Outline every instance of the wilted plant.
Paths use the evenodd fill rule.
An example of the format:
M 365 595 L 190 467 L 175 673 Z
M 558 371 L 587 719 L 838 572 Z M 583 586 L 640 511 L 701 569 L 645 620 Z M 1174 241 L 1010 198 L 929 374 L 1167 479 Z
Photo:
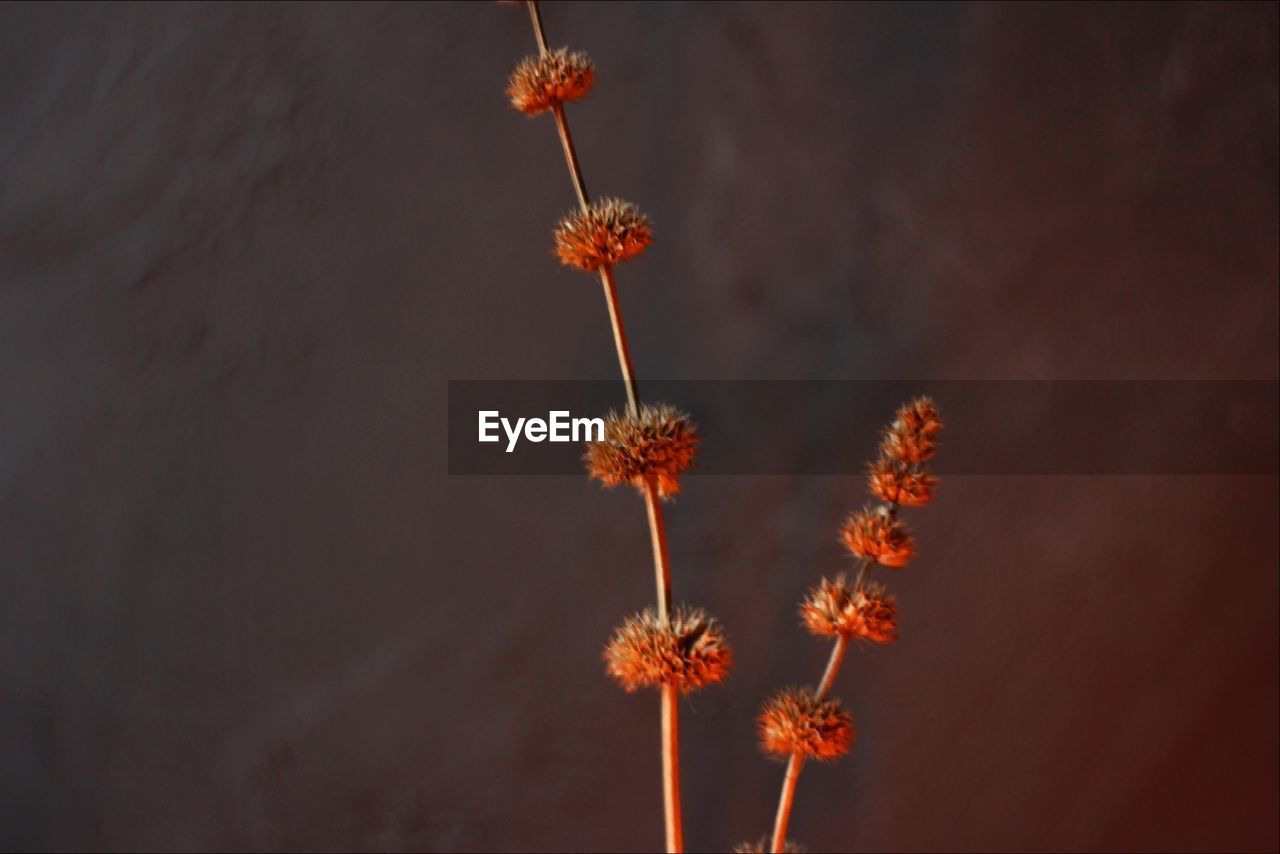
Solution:
M 881 502 L 850 515 L 840 528 L 840 540 L 858 561 L 857 575 L 851 584 L 845 575 L 823 580 L 805 598 L 798 609 L 803 623 L 812 634 L 835 640 L 826 667 L 817 689 L 787 688 L 766 701 L 757 719 L 761 749 L 768 755 L 788 762 L 768 848 L 747 846 L 739 849 L 779 852 L 796 849 L 786 836 L 799 775 L 806 760 L 831 761 L 847 753 L 854 740 L 853 718 L 829 695 L 851 640 L 883 644 L 897 640 L 898 606 L 881 585 L 866 582 L 867 571 L 874 564 L 899 570 L 915 555 L 915 543 L 897 515 L 901 506 L 923 507 L 932 498 L 937 482 L 924 465 L 935 455 L 942 424 L 935 406 L 929 398 L 919 398 L 899 408 L 893 421 L 883 431 L 879 458 L 869 466 L 869 490 Z
M 629 484 L 644 498 L 650 531 L 657 592 L 657 607 L 626 619 L 615 632 L 604 652 L 606 671 L 628 691 L 655 686 L 661 694 L 661 736 L 666 848 L 673 853 L 683 849 L 679 772 L 679 695 L 723 680 L 733 660 L 719 624 L 700 609 L 673 608 L 671 574 L 662 503 L 679 492 L 679 474 L 692 466 L 699 439 L 690 417 L 670 407 L 643 405 L 639 397 L 613 271 L 614 265 L 638 257 L 653 242 L 651 223 L 633 203 L 613 198 L 590 201 L 566 116 L 565 103 L 587 96 L 595 82 L 595 66 L 584 53 L 548 49 L 536 1 L 528 0 L 527 5 L 539 53 L 521 61 L 510 75 L 507 93 L 513 107 L 531 117 L 550 111 L 555 121 L 580 209 L 565 215 L 553 230 L 555 254 L 564 265 L 599 275 L 609 316 L 627 400 L 625 411 L 607 416 L 603 439 L 589 445 L 585 459 L 590 475 L 608 487 Z
M 506 93 L 513 107 L 529 116 L 553 114 L 579 207 L 558 221 L 553 231 L 554 252 L 563 265 L 599 275 L 626 394 L 625 410 L 607 414 L 602 439 L 588 444 L 584 459 L 589 475 L 606 486 L 630 485 L 642 496 L 647 512 L 657 592 L 657 606 L 626 618 L 607 643 L 603 656 L 607 673 L 629 692 L 655 686 L 661 694 L 661 739 L 666 847 L 671 853 L 684 850 L 680 799 L 678 703 L 680 695 L 724 680 L 733 661 L 720 624 L 701 609 L 673 605 L 671 573 L 662 503 L 680 492 L 679 474 L 691 468 L 701 438 L 688 415 L 664 404 L 646 405 L 639 398 L 613 268 L 642 254 L 653 241 L 651 221 L 632 203 L 614 198 L 590 201 L 564 106 L 589 94 L 596 82 L 595 66 L 585 53 L 548 48 L 536 0 L 526 1 L 539 53 L 522 60 L 511 73 Z M 799 847 L 785 838 L 799 773 L 806 760 L 831 761 L 849 752 L 855 736 L 852 717 L 829 694 L 851 639 L 883 644 L 897 639 L 898 605 L 882 586 L 865 582 L 871 564 L 901 569 L 915 554 L 915 543 L 897 516 L 900 506 L 921 507 L 930 501 L 937 483 L 924 465 L 935 454 L 941 422 L 932 403 L 924 397 L 901 407 L 883 435 L 880 456 L 869 468 L 869 489 L 880 502 L 851 515 L 841 527 L 841 541 L 860 562 L 852 584 L 845 575 L 820 581 L 799 608 L 803 623 L 813 634 L 835 639 L 826 669 L 817 689 L 787 688 L 766 701 L 756 721 L 763 752 L 788 762 L 772 836 L 738 846 L 737 851 L 799 851 Z

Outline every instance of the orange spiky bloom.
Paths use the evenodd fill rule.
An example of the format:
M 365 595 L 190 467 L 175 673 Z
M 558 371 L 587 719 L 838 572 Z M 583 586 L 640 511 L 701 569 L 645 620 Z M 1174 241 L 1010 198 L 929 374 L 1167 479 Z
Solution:
M 765 702 L 757 719 L 758 731 L 763 751 L 778 758 L 787 758 L 794 755 L 828 761 L 847 754 L 854 739 L 853 719 L 851 715 L 842 709 L 838 700 L 830 699 L 818 700 L 808 691 L 797 689 L 786 689 L 776 694 Z
M 890 458 L 883 457 L 869 466 L 869 490 L 887 503 L 915 507 L 925 506 L 932 498 L 937 484 L 936 478 L 926 472 L 917 471 Z
M 886 567 L 899 568 L 904 567 L 914 554 L 915 545 L 904 524 L 895 519 L 883 508 L 864 510 L 847 518 L 841 529 L 841 538 L 846 547 L 856 556 L 870 559 Z
M 922 397 L 911 401 L 898 409 L 893 422 L 885 429 L 881 449 L 882 455 L 896 460 L 905 465 L 921 463 L 931 458 L 937 451 L 937 436 L 943 425 L 935 406 L 930 398 Z
M 732 654 L 718 622 L 701 609 L 680 606 L 669 621 L 663 622 L 652 608 L 627 618 L 615 631 L 603 654 L 607 673 L 614 678 L 629 692 L 645 687 L 666 684 L 676 685 L 685 693 L 724 680 L 732 664 Z
M 639 256 L 652 241 L 652 229 L 650 221 L 635 204 L 614 198 L 606 198 L 590 204 L 588 208 L 567 214 L 557 225 L 554 233 L 555 253 L 563 264 L 593 273 L 603 265 L 613 265 Z
M 643 492 L 649 479 L 655 483 L 660 497 L 667 498 L 681 491 L 677 475 L 693 466 L 694 455 L 700 440 L 695 426 L 687 414 L 663 404 L 656 406 L 643 405 L 637 414 L 610 412 L 605 419 L 603 441 L 588 443 L 584 458 L 590 475 L 610 487 L 627 482 Z
M 800 607 L 800 613 L 807 628 L 815 635 L 838 636 L 863 639 L 877 643 L 888 643 L 897 640 L 897 603 L 881 586 L 869 584 L 860 590 L 853 589 L 843 575 L 833 581 L 824 578 L 818 587 L 812 589 Z
M 532 116 L 546 112 L 557 104 L 582 98 L 590 91 L 595 79 L 594 64 L 584 52 L 570 52 L 566 47 L 540 55 L 525 57 L 510 73 L 507 91 L 508 98 L 515 109 Z
M 733 850 L 734 854 L 770 854 L 772 850 L 769 837 L 764 837 L 753 842 L 746 842 L 738 844 Z M 784 854 L 804 854 L 805 850 L 801 845 L 793 840 L 787 840 L 783 848 Z

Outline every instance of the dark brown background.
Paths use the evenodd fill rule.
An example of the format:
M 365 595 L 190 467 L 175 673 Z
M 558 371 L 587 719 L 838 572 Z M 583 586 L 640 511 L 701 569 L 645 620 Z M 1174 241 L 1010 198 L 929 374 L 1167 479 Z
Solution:
M 597 651 L 614 622 L 652 597 L 641 505 L 576 478 L 447 478 L 444 458 L 446 379 L 609 378 L 616 368 L 598 287 L 548 258 L 548 225 L 573 202 L 551 123 L 511 114 L 501 97 L 506 70 L 534 44 L 521 9 L 485 4 L 380 6 L 0 6 L 0 845 L 16 848 L 651 850 L 661 842 L 655 698 L 625 695 L 602 679 Z M 713 379 L 1277 379 L 1277 6 L 549 4 L 544 11 L 551 41 L 591 51 L 601 66 L 596 96 L 570 110 L 591 189 L 632 197 L 655 217 L 659 242 L 619 276 L 641 376 Z M 1275 849 L 1277 845 L 1277 485 L 1274 477 L 963 477 L 948 480 L 935 507 L 912 515 L 924 553 L 892 581 L 905 609 L 902 641 L 852 656 L 838 689 L 858 718 L 861 738 L 851 759 L 804 773 L 792 828 L 811 849 Z M 858 478 L 695 478 L 669 514 L 678 596 L 717 612 L 737 646 L 735 677 L 685 707 L 687 838 L 694 849 L 720 849 L 766 830 L 782 772 L 752 746 L 752 710 L 771 686 L 816 679 L 824 651 L 796 626 L 792 606 L 805 586 L 842 565 L 832 526 L 863 498 Z

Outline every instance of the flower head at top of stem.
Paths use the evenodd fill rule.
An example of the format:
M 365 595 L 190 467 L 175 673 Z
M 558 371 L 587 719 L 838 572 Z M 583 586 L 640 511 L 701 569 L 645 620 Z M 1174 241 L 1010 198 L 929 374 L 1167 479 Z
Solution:
M 938 451 L 937 437 L 943 426 L 937 408 L 929 397 L 919 397 L 905 404 L 896 411 L 894 420 L 884 429 L 881 447 L 881 456 L 895 460 L 904 465 L 918 464 L 927 461 Z

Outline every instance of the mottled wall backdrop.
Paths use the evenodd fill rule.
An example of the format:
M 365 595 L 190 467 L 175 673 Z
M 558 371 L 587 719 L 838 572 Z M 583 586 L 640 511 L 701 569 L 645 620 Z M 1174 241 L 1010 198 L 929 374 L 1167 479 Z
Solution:
M 551 124 L 512 113 L 502 95 L 507 70 L 534 45 L 521 9 L 481 3 L 389 5 L 0 5 L 0 845 L 9 848 L 504 850 L 652 850 L 661 843 L 655 698 L 625 695 L 603 679 L 598 651 L 613 624 L 653 596 L 640 503 L 575 477 L 449 478 L 445 458 L 446 379 L 611 378 L 617 370 L 599 289 L 549 257 L 549 224 L 574 202 Z M 570 110 L 590 187 L 637 200 L 656 220 L 658 243 L 619 277 L 641 376 L 694 379 L 1277 379 L 1277 5 L 545 4 L 550 41 L 591 51 L 601 68 L 595 96 Z M 967 477 L 948 479 L 935 506 L 913 517 L 923 555 L 893 581 L 904 610 L 902 641 L 853 656 L 838 689 L 858 718 L 860 739 L 850 759 L 803 775 L 792 829 L 812 849 L 1274 849 L 1277 845 L 1278 503 L 1275 477 Z M 695 697 L 684 715 L 687 838 L 694 849 L 717 850 L 765 832 L 782 772 L 753 747 L 751 714 L 770 687 L 815 678 L 825 652 L 795 624 L 794 603 L 806 586 L 843 565 L 833 526 L 864 494 L 859 477 L 693 477 L 669 515 L 678 596 L 715 610 L 736 644 L 737 673 L 724 687 Z M 1162 411 L 1144 426 L 1154 444 L 1177 411 Z

